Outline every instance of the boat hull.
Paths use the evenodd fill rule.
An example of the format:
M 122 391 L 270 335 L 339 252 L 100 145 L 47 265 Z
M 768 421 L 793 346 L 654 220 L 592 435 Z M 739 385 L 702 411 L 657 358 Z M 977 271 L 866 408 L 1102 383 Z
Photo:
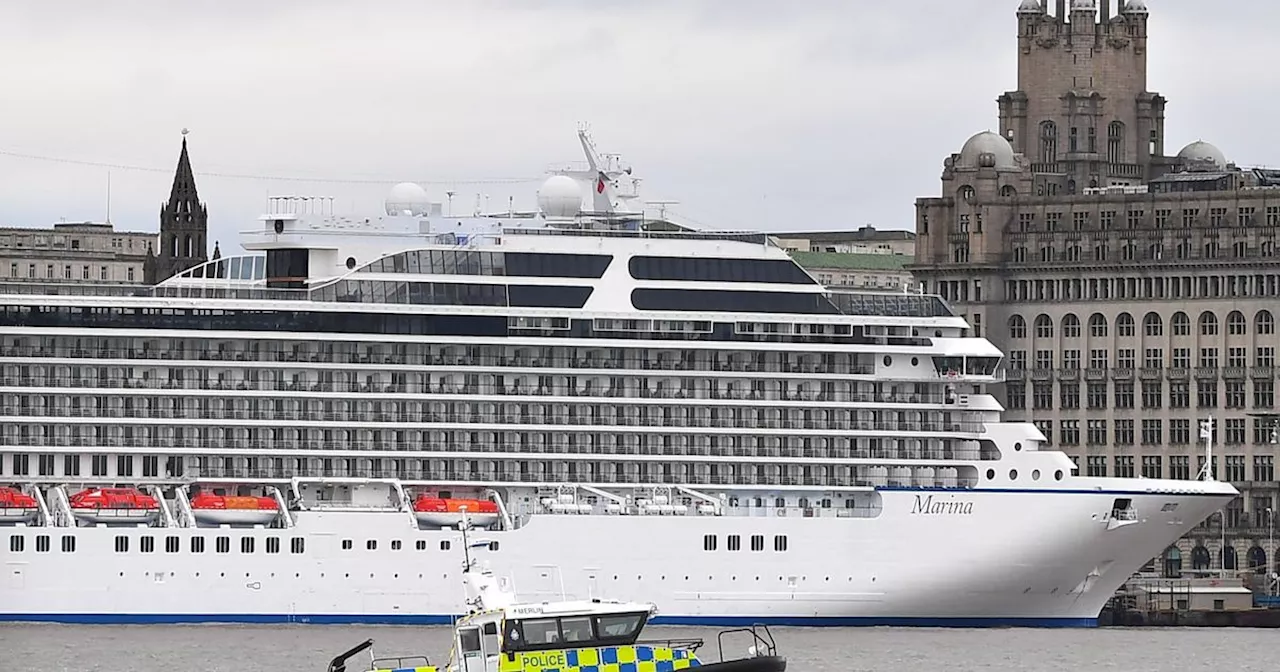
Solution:
M 72 514 L 77 520 L 87 524 L 123 525 L 154 524 L 159 518 L 159 510 L 141 509 L 114 509 L 110 508 L 92 509 L 82 509 L 72 508 Z
M 660 610 L 653 623 L 734 625 L 753 623 L 822 625 L 1091 626 L 1114 591 L 1135 571 L 1235 495 L 1234 489 L 1181 494 L 1126 491 L 1122 479 L 1098 479 L 1095 486 L 1072 490 L 883 491 L 883 509 L 876 517 L 843 517 L 837 508 L 812 517 L 767 515 L 683 516 L 536 515 L 519 530 L 484 533 L 496 546 L 477 551 L 497 574 L 510 577 L 524 600 L 593 596 L 654 602 Z M 38 564 L 0 544 L 0 559 L 12 573 L 0 584 L 0 620 L 111 623 L 275 622 L 444 624 L 463 609 L 458 560 L 462 539 L 457 530 L 420 530 L 402 515 L 366 512 L 301 512 L 291 529 L 148 529 L 44 528 L 48 533 L 76 535 L 77 553 L 43 553 Z M 191 553 L 186 538 L 175 553 L 116 552 L 112 541 L 118 536 L 206 536 L 204 553 Z M 1132 521 L 1116 521 L 1110 515 L 1117 498 L 1131 499 L 1137 513 Z M 230 536 L 230 553 L 214 553 L 212 536 Z M 264 553 L 265 537 L 280 537 L 280 553 Z M 242 536 L 255 538 L 254 553 L 240 553 Z M 291 553 L 294 538 L 304 540 L 304 553 Z M 740 537 L 740 551 L 727 549 L 732 535 Z M 708 534 L 717 537 L 716 550 L 709 550 Z M 761 551 L 748 541 L 762 535 Z

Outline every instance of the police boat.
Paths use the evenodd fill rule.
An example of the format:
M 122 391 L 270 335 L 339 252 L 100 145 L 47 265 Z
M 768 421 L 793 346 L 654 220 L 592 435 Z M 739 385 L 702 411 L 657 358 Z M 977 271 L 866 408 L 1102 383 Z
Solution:
M 470 550 L 489 546 L 489 541 L 468 541 L 469 522 L 464 519 L 462 526 L 464 559 L 463 576 L 469 612 L 456 621 L 448 659 L 443 669 L 432 664 L 426 656 L 380 657 L 374 656 L 372 638 L 333 658 L 327 672 L 548 672 L 673 672 L 697 667 L 700 672 L 785 672 L 787 660 L 779 655 L 768 626 L 760 625 L 723 631 L 717 637 L 718 661 L 703 660 L 698 653 L 704 642 L 700 639 L 640 640 L 641 631 L 657 610 L 654 604 L 596 599 L 522 603 L 505 579 L 497 579 L 487 567 L 481 568 Z M 746 658 L 725 659 L 725 639 L 750 639 Z M 368 651 L 369 667 L 350 667 L 350 661 Z

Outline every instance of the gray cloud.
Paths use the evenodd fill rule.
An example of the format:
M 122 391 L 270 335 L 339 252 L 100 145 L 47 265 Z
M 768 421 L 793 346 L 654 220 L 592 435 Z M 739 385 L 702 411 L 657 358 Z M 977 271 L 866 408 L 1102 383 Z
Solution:
M 539 178 L 547 165 L 580 159 L 573 133 L 579 121 L 590 121 L 602 150 L 622 152 L 644 178 L 647 197 L 681 201 L 673 210 L 707 225 L 727 227 L 911 227 L 913 198 L 936 193 L 942 160 L 974 132 L 996 126 L 995 96 L 1015 86 L 1014 0 L 854 2 L 542 0 L 538 2 L 168 2 L 122 1 L 0 4 L 1 150 L 172 169 L 180 129 L 188 126 L 196 171 L 387 180 L 385 186 L 255 181 L 199 176 L 217 237 L 226 242 L 253 223 L 269 192 L 335 196 L 338 206 L 375 211 L 391 181 L 520 176 Z M 1205 136 L 1241 163 L 1280 163 L 1269 113 L 1275 107 L 1268 31 L 1280 17 L 1280 5 L 1258 0 L 1227 14 L 1217 2 L 1151 0 L 1150 87 L 1168 96 L 1170 146 Z M 39 226 L 59 219 L 102 219 L 107 170 L 0 156 L 0 223 Z M 112 176 L 113 220 L 127 228 L 153 230 L 170 174 L 114 170 Z M 469 206 L 481 190 L 492 204 L 532 204 L 536 181 L 517 185 L 456 185 L 455 205 Z M 427 185 L 443 201 L 444 185 Z

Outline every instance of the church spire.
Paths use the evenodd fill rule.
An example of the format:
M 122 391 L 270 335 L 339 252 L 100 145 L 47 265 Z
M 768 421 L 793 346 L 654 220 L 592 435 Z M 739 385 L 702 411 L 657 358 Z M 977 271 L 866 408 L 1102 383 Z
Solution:
M 171 190 L 169 202 L 171 207 L 183 202 L 194 204 L 199 202 L 194 176 L 191 166 L 189 157 L 186 137 L 189 131 L 185 127 L 182 131 L 182 146 Z

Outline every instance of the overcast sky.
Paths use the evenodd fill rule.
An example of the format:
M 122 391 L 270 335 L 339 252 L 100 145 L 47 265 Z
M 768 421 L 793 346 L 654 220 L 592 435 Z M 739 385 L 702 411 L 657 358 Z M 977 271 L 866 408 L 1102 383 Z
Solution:
M 269 193 L 333 196 L 340 210 L 377 211 L 389 186 L 400 180 L 422 181 L 436 201 L 455 189 L 454 208 L 470 209 L 477 192 L 488 194 L 491 208 L 534 205 L 534 193 L 550 164 L 582 160 L 575 136 L 578 122 L 589 122 L 601 151 L 621 153 L 644 181 L 646 199 L 680 201 L 669 210 L 693 224 L 718 228 L 912 228 L 914 197 L 936 193 L 943 160 L 972 133 L 997 126 L 995 97 L 1015 86 L 1015 0 L 747 0 L 329 1 L 31 1 L 0 4 L 0 225 L 32 226 L 105 217 L 108 169 L 15 157 L 13 153 L 158 169 L 111 169 L 111 219 L 121 228 L 155 231 L 185 126 L 201 197 L 210 206 L 212 237 L 226 242 L 253 224 Z M 1274 49 L 1280 2 L 1252 0 L 1227 4 L 1200 0 L 1151 0 L 1150 87 L 1168 97 L 1167 150 L 1203 137 L 1241 164 L 1280 164 Z M 371 185 L 219 177 L 201 172 L 378 181 Z M 475 185 L 462 180 L 528 177 L 527 183 Z

